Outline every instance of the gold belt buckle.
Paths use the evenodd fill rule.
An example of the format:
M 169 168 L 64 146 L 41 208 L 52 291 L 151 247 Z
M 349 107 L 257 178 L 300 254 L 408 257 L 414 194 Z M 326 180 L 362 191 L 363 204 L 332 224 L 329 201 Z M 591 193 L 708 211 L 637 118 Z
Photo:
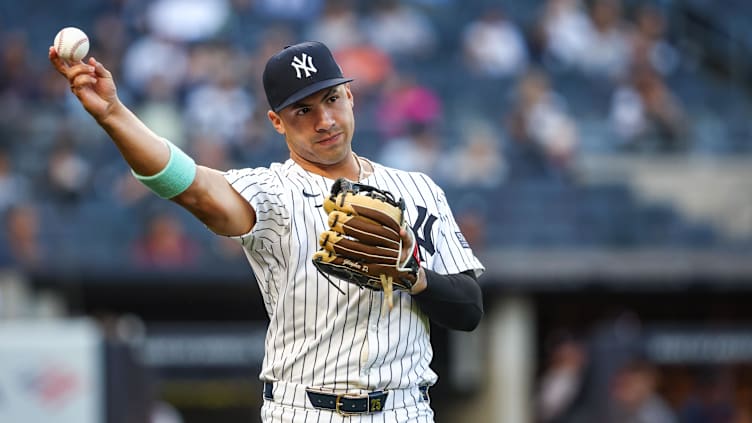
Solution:
M 368 406 L 364 412 L 349 412 L 341 409 L 342 404 L 341 399 L 345 398 L 350 399 L 368 399 L 368 394 L 363 395 L 359 395 L 343 393 L 344 394 L 337 394 L 335 400 L 335 411 L 342 416 L 346 417 L 364 414 L 368 414 L 369 411 Z

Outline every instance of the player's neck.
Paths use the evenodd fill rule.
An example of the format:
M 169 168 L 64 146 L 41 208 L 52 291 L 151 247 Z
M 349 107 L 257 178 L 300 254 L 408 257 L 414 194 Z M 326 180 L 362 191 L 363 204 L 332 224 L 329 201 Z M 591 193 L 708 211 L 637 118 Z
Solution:
M 316 163 L 306 160 L 299 156 L 291 155 L 292 160 L 296 162 L 299 166 L 308 172 L 323 176 L 329 179 L 335 179 L 343 177 L 356 182 L 365 178 L 368 171 L 371 167 L 366 160 L 359 158 L 354 152 L 350 152 L 346 158 L 339 162 L 331 165 Z
M 359 156 L 353 152 L 353 154 L 356 158 L 358 162 L 359 166 L 359 174 L 357 182 L 360 182 L 369 177 L 374 171 L 374 167 L 370 160 L 366 158 Z

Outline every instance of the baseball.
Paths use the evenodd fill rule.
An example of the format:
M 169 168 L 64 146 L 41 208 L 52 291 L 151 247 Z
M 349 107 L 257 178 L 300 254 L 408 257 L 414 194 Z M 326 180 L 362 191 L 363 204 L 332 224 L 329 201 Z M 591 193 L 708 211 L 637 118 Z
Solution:
M 61 58 L 68 62 L 78 62 L 88 53 L 89 47 L 89 40 L 86 34 L 78 28 L 74 27 L 67 27 L 60 30 L 55 37 L 54 42 L 54 46 L 57 53 Z

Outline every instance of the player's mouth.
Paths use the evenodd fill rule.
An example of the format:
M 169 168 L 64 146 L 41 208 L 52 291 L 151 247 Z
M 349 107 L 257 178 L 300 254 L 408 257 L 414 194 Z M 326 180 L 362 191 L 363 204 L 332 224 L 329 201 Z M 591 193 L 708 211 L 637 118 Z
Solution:
M 341 139 L 343 134 L 342 133 L 338 133 L 329 137 L 316 141 L 316 145 L 317 144 L 324 146 L 327 146 L 333 144 L 337 142 Z

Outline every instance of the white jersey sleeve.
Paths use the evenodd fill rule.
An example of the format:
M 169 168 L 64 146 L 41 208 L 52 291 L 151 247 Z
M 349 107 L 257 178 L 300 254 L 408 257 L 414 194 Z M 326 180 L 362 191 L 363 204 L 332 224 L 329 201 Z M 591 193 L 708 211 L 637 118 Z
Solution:
M 261 244 L 272 245 L 280 243 L 281 238 L 289 232 L 290 224 L 290 216 L 284 196 L 284 188 L 277 173 L 271 169 L 261 167 L 257 168 L 236 169 L 225 172 L 225 178 L 238 193 L 253 207 L 256 217 L 256 222 L 254 226 L 248 233 L 235 238 L 246 248 L 253 249 Z
M 441 188 L 434 184 L 434 190 L 439 222 L 433 229 L 433 238 L 435 242 L 435 253 L 426 259 L 426 268 L 442 274 L 453 274 L 473 270 L 477 278 L 486 269 L 475 255 L 465 238 L 455 219 L 444 192 Z

